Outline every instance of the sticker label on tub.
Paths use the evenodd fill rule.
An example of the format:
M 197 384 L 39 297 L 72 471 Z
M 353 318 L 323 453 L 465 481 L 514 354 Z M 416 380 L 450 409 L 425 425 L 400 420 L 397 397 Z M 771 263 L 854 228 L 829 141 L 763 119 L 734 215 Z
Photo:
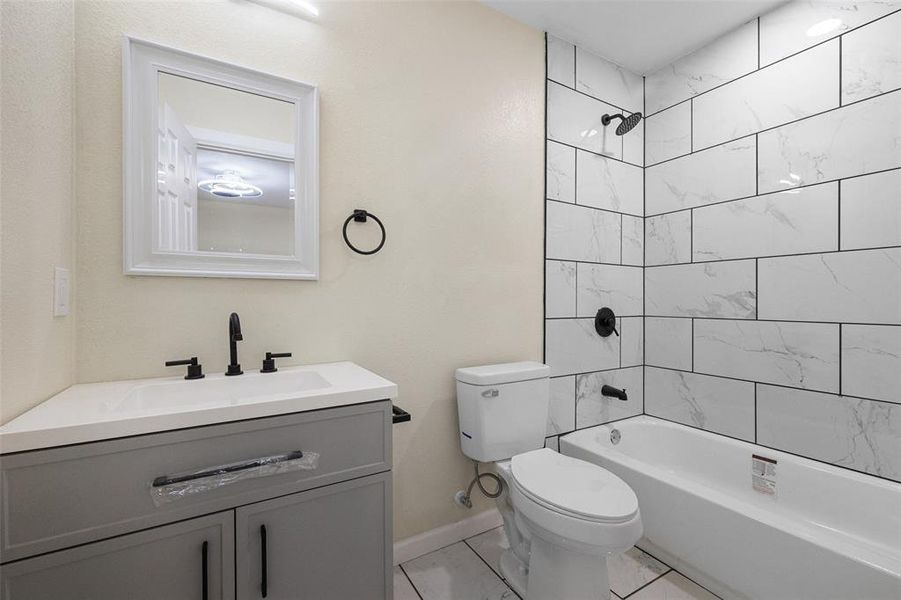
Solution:
M 758 455 L 752 454 L 751 475 L 753 489 L 759 492 L 770 495 L 776 495 L 776 470 L 777 460 Z

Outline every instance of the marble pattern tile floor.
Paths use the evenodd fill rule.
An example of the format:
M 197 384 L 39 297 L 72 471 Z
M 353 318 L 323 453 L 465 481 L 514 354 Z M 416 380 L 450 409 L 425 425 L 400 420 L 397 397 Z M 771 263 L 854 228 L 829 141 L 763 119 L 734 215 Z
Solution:
M 507 585 L 500 573 L 498 565 L 501 554 L 509 547 L 503 528 L 498 527 L 399 565 L 394 570 L 394 600 L 521 600 Z M 636 546 L 621 555 L 608 559 L 609 578 L 611 587 L 610 600 L 714 600 L 718 597 Z

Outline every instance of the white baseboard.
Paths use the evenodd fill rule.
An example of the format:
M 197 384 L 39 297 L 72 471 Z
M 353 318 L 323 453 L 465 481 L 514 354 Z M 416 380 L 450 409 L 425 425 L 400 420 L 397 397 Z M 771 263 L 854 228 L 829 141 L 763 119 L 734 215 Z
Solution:
M 394 566 L 412 559 L 502 525 L 502 518 L 497 509 L 491 509 L 460 521 L 434 529 L 394 542 Z

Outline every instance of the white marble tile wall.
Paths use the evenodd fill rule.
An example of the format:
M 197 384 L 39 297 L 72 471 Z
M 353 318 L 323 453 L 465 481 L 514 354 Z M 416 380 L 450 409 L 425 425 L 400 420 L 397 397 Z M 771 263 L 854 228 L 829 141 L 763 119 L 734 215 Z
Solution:
M 575 429 L 575 389 L 576 381 L 574 376 L 552 378 L 550 382 L 550 397 L 546 435 L 551 436 L 570 432 Z
M 576 52 L 576 89 L 620 108 L 629 112 L 639 112 L 643 110 L 643 82 L 642 77 L 604 59 L 577 47 Z
M 643 78 L 589 53 L 549 36 L 548 47 L 547 164 L 545 330 L 545 362 L 552 367 L 552 395 L 547 428 L 547 444 L 554 446 L 560 434 L 610 420 L 639 414 L 643 411 L 642 370 L 644 351 L 643 267 L 644 263 L 644 123 L 625 136 L 614 136 L 615 126 L 603 127 L 599 120 L 604 113 L 644 111 Z M 591 399 L 586 395 L 589 383 L 603 377 L 617 381 L 630 390 L 629 402 Z M 600 337 L 594 327 L 595 313 L 604 306 L 612 307 L 618 317 L 619 336 Z M 577 381 L 584 376 L 580 418 L 576 420 Z
M 795 187 L 901 167 L 901 90 L 899 90 L 761 133 L 758 137 L 758 172 L 760 193 Z
M 691 262 L 692 254 L 692 211 L 680 211 L 646 218 L 645 222 L 646 240 L 646 266 L 684 263 Z
M 580 429 L 640 414 L 643 412 L 644 382 L 642 367 L 629 368 L 583 374 L 576 377 L 576 427 Z M 620 389 L 626 389 L 627 401 L 601 395 L 601 389 L 604 384 Z
M 645 413 L 695 427 L 751 441 L 754 441 L 754 383 L 707 376 L 694 373 L 650 367 L 646 368 L 646 392 Z
M 758 313 L 760 319 L 888 324 L 901 324 L 901 248 L 888 248 L 813 255 L 760 259 L 758 269 Z
M 571 88 L 575 88 L 575 50 L 573 45 L 569 43 L 549 35 L 547 37 L 547 77 L 551 80 Z
M 578 175 L 576 194 L 578 204 L 639 216 L 643 215 L 643 172 L 642 168 L 609 158 L 578 150 L 576 171 Z
M 841 193 L 841 250 L 872 248 L 891 246 L 901 246 L 901 169 L 840 181 Z
M 759 385 L 757 402 L 758 442 L 764 445 L 895 480 L 901 480 L 901 405 L 822 393 Z
M 899 88 L 901 84 L 901 11 L 869 24 L 845 35 L 842 39 L 842 104 L 861 100 Z
M 832 41 L 767 67 L 701 96 L 693 100 L 693 142 L 695 148 L 705 148 L 786 123 L 839 106 L 839 40 Z
M 615 136 L 615 127 L 602 125 L 601 119 L 604 114 L 615 114 L 620 112 L 617 108 L 588 96 L 553 82 L 547 83 L 547 134 L 549 139 L 596 153 L 622 159 L 622 136 Z
M 612 308 L 618 316 L 641 316 L 643 312 L 643 270 L 639 267 L 579 263 L 577 267 L 577 317 L 594 317 L 599 309 L 606 306 Z
M 690 232 L 693 242 L 693 261 L 698 262 L 716 260 L 833 251 L 838 249 L 838 183 L 833 182 L 700 208 L 693 211 L 693 224 Z
M 848 395 L 880 400 L 901 404 L 901 326 L 843 325 L 841 330 L 842 380 L 841 392 Z
M 646 196 L 646 215 L 652 215 L 695 207 L 751 196 L 756 193 L 755 169 L 756 145 L 754 136 L 725 144 L 646 168 L 645 176 Z
M 755 273 L 755 260 L 649 267 L 645 269 L 646 316 L 712 317 L 744 319 L 754 319 L 756 314 Z
M 620 214 L 587 207 L 577 206 L 548 200 L 546 214 L 547 258 L 591 262 L 601 262 L 619 264 L 621 256 L 621 229 L 622 219 Z
M 646 339 L 645 362 L 648 365 L 671 368 L 686 371 L 691 371 L 693 367 L 692 347 L 693 343 L 693 320 L 688 318 L 669 318 L 645 317 L 645 335 Z
M 828 0 L 812 0 L 802 1 L 794 0 L 760 17 L 760 63 L 764 66 L 844 33 L 898 9 L 897 0 Z
M 694 319 L 694 372 L 822 391 L 837 392 L 839 383 L 839 326 L 834 324 L 760 321 L 754 320 Z
M 652 165 L 673 158 L 690 153 L 692 149 L 692 102 L 684 102 L 648 117 L 645 126 L 646 165 Z
M 901 61 L 901 4 L 886 2 L 803 2 L 795 0 L 646 78 L 645 259 L 645 412 L 785 450 L 901 481 L 899 434 L 901 419 Z
M 735 79 L 758 68 L 757 43 L 757 24 L 756 20 L 742 26 L 710 44 L 646 77 L 646 107 L 649 115 Z
M 576 149 L 568 146 L 548 141 L 546 159 L 546 198 L 565 202 L 574 203 L 576 190 L 575 186 L 576 180 Z
M 546 261 L 545 268 L 545 316 L 549 318 L 570 317 L 576 317 L 576 263 L 564 261 Z

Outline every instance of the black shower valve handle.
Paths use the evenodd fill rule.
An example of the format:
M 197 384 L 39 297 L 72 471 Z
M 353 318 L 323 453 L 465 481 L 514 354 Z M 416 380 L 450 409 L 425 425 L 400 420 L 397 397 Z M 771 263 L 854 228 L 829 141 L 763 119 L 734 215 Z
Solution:
M 597 311 L 595 319 L 595 328 L 597 333 L 602 337 L 607 337 L 612 333 L 616 334 L 619 337 L 618 331 L 616 327 L 616 319 L 614 311 L 608 307 L 604 307 Z

